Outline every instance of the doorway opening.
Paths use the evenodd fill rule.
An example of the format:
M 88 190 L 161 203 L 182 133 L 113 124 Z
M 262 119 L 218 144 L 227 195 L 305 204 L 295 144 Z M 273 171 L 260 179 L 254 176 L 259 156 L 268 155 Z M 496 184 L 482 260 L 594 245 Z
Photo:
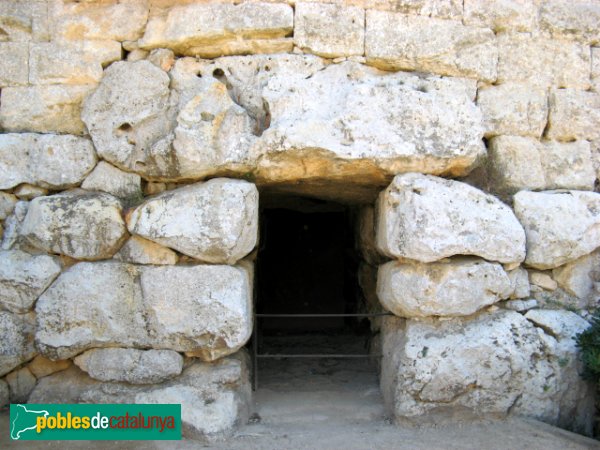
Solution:
M 356 207 L 333 202 L 299 197 L 284 196 L 272 197 L 261 198 L 261 235 L 256 267 L 254 352 L 260 357 L 254 359 L 258 403 L 264 403 L 260 415 L 265 419 L 281 421 L 286 414 L 292 419 L 304 406 L 311 417 L 320 410 L 321 416 L 336 419 L 348 414 L 366 415 L 368 419 L 381 414 L 376 364 L 370 356 L 371 328 L 365 301 L 358 280 L 359 265 L 361 260 L 355 241 L 358 212 Z M 361 389 L 369 392 L 362 399 L 360 411 L 352 405 Z M 280 402 L 287 403 L 279 409 Z

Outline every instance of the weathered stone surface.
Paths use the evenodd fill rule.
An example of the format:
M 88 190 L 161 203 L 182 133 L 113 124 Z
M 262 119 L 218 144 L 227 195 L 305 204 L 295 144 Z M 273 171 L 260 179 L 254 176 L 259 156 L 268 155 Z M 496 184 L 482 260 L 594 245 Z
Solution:
M 0 59 L 3 63 L 0 66 L 0 87 L 23 85 L 28 84 L 29 61 L 28 63 L 29 47 L 27 43 L 15 42 L 0 42 Z
M 102 381 L 117 381 L 135 384 L 147 384 L 160 383 L 179 375 L 183 368 L 183 357 L 177 352 L 170 350 L 140 350 L 128 348 L 106 348 L 89 350 L 76 357 L 74 361 L 77 366 L 88 373 L 90 377 Z
M 574 337 L 588 328 L 590 324 L 578 315 L 570 311 L 560 310 L 531 310 L 524 317 L 542 328 L 545 332 L 557 339 L 564 339 L 568 341 L 572 341 L 571 346 L 575 346 Z
M 313 3 L 297 2 L 295 6 L 294 31 L 294 39 L 295 45 L 307 52 L 325 57 L 332 58 L 343 56 L 360 55 L 364 54 L 364 41 L 365 13 L 364 9 L 352 6 L 321 3 Z
M 27 366 L 27 367 L 34 376 L 39 379 L 40 378 L 68 369 L 72 364 L 71 360 L 61 360 L 53 361 L 48 359 L 41 355 L 37 355 Z
M 26 403 L 29 396 L 33 390 L 36 384 L 36 377 L 31 373 L 27 367 L 23 367 L 8 374 L 5 378 L 9 388 L 10 403 Z
M 546 90 L 527 84 L 510 82 L 504 84 L 478 89 L 477 103 L 483 114 L 486 131 L 486 137 L 501 135 L 534 136 L 539 138 L 542 134 L 546 125 L 548 111 Z
M 591 47 L 591 57 L 592 61 L 591 76 L 592 88 L 595 92 L 600 93 L 600 47 Z
M 128 218 L 128 227 L 132 234 L 137 234 L 200 260 L 213 263 L 233 263 L 245 256 L 254 248 L 257 239 L 258 219 L 258 192 L 253 184 L 240 180 L 214 179 L 207 182 L 195 184 L 164 193 L 157 197 L 148 200 L 133 211 Z
M 142 273 L 141 284 L 144 296 L 145 316 L 156 348 L 168 348 L 189 353 L 209 362 L 239 350 L 249 339 L 252 331 L 252 284 L 248 271 L 239 266 L 198 265 L 196 266 L 170 266 L 145 268 Z
M 57 375 L 44 378 L 38 383 L 28 402 L 35 403 L 178 403 L 182 405 L 182 429 L 184 437 L 193 438 L 215 438 L 228 432 L 236 425 L 246 423 L 250 402 L 250 391 L 249 376 L 246 359 L 230 357 L 212 363 L 194 362 L 183 370 L 182 374 L 176 378 L 158 385 L 139 386 L 126 383 L 104 382 L 93 380 L 75 366 Z
M 5 408 L 3 407 L 10 404 L 9 391 L 7 383 L 4 380 L 0 379 L 0 408 Z
M 533 299 L 528 299 L 526 300 L 510 300 L 505 302 L 504 305 L 507 309 L 520 312 L 523 311 L 527 311 L 538 306 L 537 300 Z
M 527 33 L 508 33 L 499 35 L 498 40 L 498 74 L 497 81 L 501 83 L 513 80 L 525 82 L 538 85 L 542 87 L 554 86 L 559 87 L 570 87 L 582 89 L 588 89 L 590 85 L 590 48 L 573 42 L 552 40 L 542 37 L 534 37 Z
M 600 246 L 600 194 L 591 192 L 568 191 L 564 192 L 535 192 L 521 191 L 514 196 L 514 211 L 525 230 L 527 237 L 527 248 L 526 265 L 540 269 L 551 269 L 565 264 L 590 253 Z
M 149 341 L 142 303 L 142 291 L 136 280 L 139 271 L 133 265 L 109 262 L 89 263 L 84 262 L 75 265 L 63 272 L 38 300 L 36 307 L 37 319 L 36 344 L 41 353 L 52 360 L 70 358 L 87 349 L 95 347 L 116 346 L 144 347 L 148 345 Z
M 344 2 L 361 6 L 367 9 L 377 9 L 387 11 L 394 11 L 406 14 L 413 14 L 428 17 L 433 17 L 451 19 L 461 19 L 463 10 L 462 0 L 354 0 L 356 1 Z M 322 0 L 306 0 L 319 2 Z
M 102 77 L 104 67 L 110 63 L 121 59 L 122 50 L 119 42 L 107 40 L 108 41 L 87 41 L 71 43 L 58 43 L 54 42 L 33 44 L 30 49 L 29 58 L 29 83 L 34 84 L 91 84 L 99 82 Z
M 376 242 L 375 217 L 375 212 L 374 207 L 369 205 L 362 207 L 357 218 L 358 226 L 357 232 L 358 246 L 362 256 L 365 261 L 372 265 L 377 265 L 384 262 L 387 258 L 380 254 L 377 249 Z
M 88 190 L 106 192 L 122 199 L 138 199 L 142 197 L 141 184 L 141 177 L 137 174 L 121 171 L 105 161 L 100 161 L 94 169 L 86 178 L 83 182 L 81 188 Z
M 549 104 L 549 125 L 546 134 L 548 138 L 552 139 L 568 141 L 576 139 L 583 139 L 596 140 L 600 139 L 600 129 L 597 125 L 600 120 L 600 94 L 595 92 L 583 91 L 575 89 L 555 89 L 550 91 Z
M 140 264 L 169 265 L 177 264 L 178 259 L 178 255 L 170 249 L 138 236 L 131 236 L 115 256 L 115 259 L 125 262 Z
M 48 85 L 46 86 L 8 87 L 1 90 L 0 125 L 5 131 L 14 132 L 66 133 L 80 135 L 85 133 L 85 127 L 80 117 L 81 113 L 81 104 L 84 98 L 95 86 L 91 85 Z
M 508 298 L 511 293 L 511 283 L 508 276 L 500 264 L 487 262 L 473 258 L 457 258 L 450 261 L 426 264 L 418 263 L 401 263 L 393 261 L 379 267 L 377 279 L 377 294 L 384 307 L 398 316 L 403 317 L 451 316 L 467 316 L 502 299 Z
M 550 32 L 553 37 L 572 39 L 586 43 L 597 44 L 600 42 L 600 31 L 598 25 L 600 22 L 600 4 L 593 0 L 579 0 L 575 1 L 567 0 L 548 0 L 540 3 L 540 16 L 539 20 L 541 29 Z
M 60 194 L 44 197 L 39 197 L 31 201 L 20 231 L 23 236 L 33 245 L 48 252 L 63 254 L 78 259 L 98 260 L 112 257 L 120 248 L 127 237 L 127 230 L 121 215 L 121 204 L 117 199 L 108 194 L 102 193 L 91 193 L 80 190 L 64 192 Z
M 164 71 L 168 72 L 172 68 L 176 61 L 175 56 L 173 51 L 169 49 L 155 49 L 150 51 L 147 59 L 152 63 Z
M 79 184 L 94 167 L 97 161 L 96 154 L 92 144 L 89 139 L 66 135 L 22 133 L 0 134 L 0 189 L 6 189 L 14 187 L 22 183 L 28 183 L 54 189 L 63 189 Z
M 13 214 L 8 217 L 4 222 L 5 228 L 2 243 L 1 250 L 22 249 L 27 245 L 26 239 L 20 234 L 20 231 L 28 209 L 29 202 L 23 201 L 18 201 L 15 205 Z
M 415 173 L 396 176 L 390 186 L 380 195 L 377 206 L 378 212 L 377 244 L 379 249 L 387 255 L 396 258 L 408 258 L 423 262 L 430 262 L 454 255 L 473 255 L 504 263 L 520 263 L 525 257 L 525 233 L 510 208 L 494 197 L 464 183 Z
M 16 196 L 21 200 L 31 200 L 34 198 L 47 195 L 49 190 L 36 186 L 29 184 L 21 184 L 13 191 Z
M 33 256 L 18 250 L 0 251 L 0 305 L 7 310 L 17 313 L 23 313 L 29 310 L 42 292 L 48 287 L 61 271 L 61 267 L 57 259 L 46 255 Z
M 355 63 L 348 62 L 329 66 L 308 79 L 291 82 L 284 79 L 273 79 L 263 91 L 271 115 L 270 126 L 256 143 L 255 148 L 259 155 L 258 180 L 282 181 L 298 179 L 340 178 L 364 180 L 364 183 L 384 184 L 391 174 L 412 170 L 438 174 L 443 173 L 458 175 L 468 173 L 483 154 L 481 144 L 482 129 L 480 113 L 471 101 L 468 85 L 462 81 L 434 77 L 421 78 L 405 73 L 386 74 Z M 377 112 L 382 110 L 386 111 L 384 117 Z
M 582 299 L 587 299 L 594 291 L 594 285 L 595 279 L 598 275 L 596 272 L 600 266 L 600 252 L 597 251 L 589 255 L 584 256 L 557 268 L 553 269 L 552 276 L 559 286 L 570 294 Z
M 496 415 L 517 414 L 531 417 L 582 432 L 590 432 L 593 407 L 592 386 L 581 379 L 577 372 L 579 368 L 574 341 L 568 336 L 546 334 L 543 328 L 537 328 L 518 312 L 499 310 L 493 313 L 483 313 L 474 318 L 455 318 L 451 320 L 418 320 L 386 319 L 383 331 L 383 364 L 381 381 L 384 399 L 399 421 L 406 420 L 428 413 L 437 420 L 450 413 L 454 419 L 492 414 Z M 564 320 L 573 321 L 572 316 L 563 314 Z M 418 422 L 423 423 L 423 417 L 418 417 Z
M 552 141 L 546 141 L 540 142 L 534 138 L 515 136 L 498 136 L 491 139 L 489 143 L 488 162 L 488 170 L 493 191 L 500 193 L 511 194 L 521 190 L 565 189 L 593 190 L 596 175 L 593 168 L 591 157 L 590 144 L 586 141 L 578 141 L 567 143 Z
M 14 0 L 3 0 L 0 4 L 0 26 L 3 31 L 3 40 L 22 42 L 33 40 L 48 40 L 48 27 L 47 0 L 32 0 L 28 1 Z
M 522 31 L 520 32 L 532 31 L 537 25 L 538 9 L 535 0 L 464 0 L 463 22 L 467 25 L 492 28 L 495 32 L 514 31 Z
M 384 11 L 368 10 L 366 14 L 365 51 L 368 63 L 386 69 L 414 70 L 453 76 L 464 76 L 489 81 L 496 80 L 496 64 L 498 56 L 494 33 L 490 29 L 466 26 L 459 21 L 444 20 L 424 17 L 404 15 L 397 13 Z
M 13 211 L 18 200 L 16 196 L 4 192 L 0 192 L 0 221 L 5 219 L 12 214 Z
M 117 2 L 50 2 L 48 11 L 52 36 L 57 39 L 70 41 L 86 39 L 98 40 L 109 39 L 118 41 L 129 40 L 135 40 L 141 36 L 148 16 L 148 0 L 126 0 Z
M 286 4 L 253 2 L 236 5 L 224 3 L 176 5 L 162 14 L 156 14 L 149 19 L 144 36 L 139 42 L 140 49 L 169 48 L 180 54 L 213 58 L 222 55 L 257 53 L 275 53 L 291 51 L 293 40 L 284 38 L 293 30 L 294 21 L 292 8 Z
M 549 291 L 553 291 L 558 288 L 558 284 L 553 280 L 551 276 L 547 273 L 536 271 L 529 271 L 529 277 L 531 284 L 539 287 L 545 290 Z
M 34 347 L 35 317 L 33 313 L 23 314 L 15 314 L 8 312 L 0 311 L 0 376 L 2 376 L 21 364 L 32 359 L 38 353 Z
M 527 298 L 530 294 L 530 287 L 529 278 L 527 270 L 521 267 L 516 268 L 507 272 L 511 285 L 511 293 L 510 298 L 514 299 Z

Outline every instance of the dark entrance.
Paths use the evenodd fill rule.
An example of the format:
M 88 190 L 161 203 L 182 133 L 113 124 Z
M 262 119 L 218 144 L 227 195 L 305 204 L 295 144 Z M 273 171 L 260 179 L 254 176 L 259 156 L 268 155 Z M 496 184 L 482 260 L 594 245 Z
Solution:
M 335 355 L 336 359 L 346 355 L 351 359 L 368 354 L 369 323 L 368 318 L 347 315 L 364 313 L 362 295 L 357 279 L 359 259 L 354 240 L 354 228 L 355 212 L 352 207 L 331 202 L 295 197 L 261 199 L 261 236 L 256 268 L 256 309 L 257 317 L 255 333 L 258 354 L 272 361 L 255 360 L 259 374 L 262 367 L 280 361 L 283 365 L 291 355 L 310 355 L 306 359 L 322 359 L 324 355 Z

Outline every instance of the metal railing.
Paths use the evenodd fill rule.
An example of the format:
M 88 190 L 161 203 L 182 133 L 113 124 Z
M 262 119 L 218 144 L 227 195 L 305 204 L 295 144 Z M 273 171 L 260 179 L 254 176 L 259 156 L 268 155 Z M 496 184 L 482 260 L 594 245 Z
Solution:
M 323 318 L 346 317 L 377 317 L 394 315 L 388 312 L 381 313 L 369 313 L 325 314 L 254 314 L 252 343 L 253 363 L 253 390 L 257 390 L 258 386 L 258 359 L 265 358 L 362 358 L 377 357 L 382 355 L 362 354 L 278 354 L 258 354 L 258 318 Z

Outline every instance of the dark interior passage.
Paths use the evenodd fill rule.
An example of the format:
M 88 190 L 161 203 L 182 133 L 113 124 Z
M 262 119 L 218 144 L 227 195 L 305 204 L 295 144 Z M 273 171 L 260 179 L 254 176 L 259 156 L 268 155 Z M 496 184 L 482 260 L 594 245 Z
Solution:
M 263 209 L 261 217 L 261 245 L 257 262 L 257 312 L 265 314 L 336 314 L 356 312 L 360 292 L 357 281 L 358 260 L 354 244 L 353 211 L 348 207 L 333 203 L 304 199 L 300 203 L 291 198 L 275 207 Z M 339 317 L 332 318 L 262 318 L 259 324 L 262 332 L 270 331 L 279 333 L 316 332 L 328 332 L 357 327 L 359 320 Z

